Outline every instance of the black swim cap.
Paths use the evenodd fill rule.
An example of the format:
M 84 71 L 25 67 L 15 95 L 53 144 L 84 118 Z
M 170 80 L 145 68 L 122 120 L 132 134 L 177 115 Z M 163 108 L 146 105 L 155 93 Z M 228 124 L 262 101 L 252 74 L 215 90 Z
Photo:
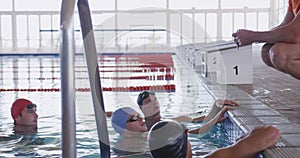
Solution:
M 186 158 L 187 152 L 187 131 L 185 127 L 183 125 L 171 120 L 166 121 L 166 120 L 158 122 L 157 123 L 153 125 L 148 134 L 148 141 L 151 154 L 153 158 L 164 158 L 168 157 L 173 158 Z
M 149 97 L 150 94 L 155 95 L 155 93 L 151 91 L 142 91 L 138 96 L 137 100 L 137 104 L 140 106 L 142 106 L 142 103 L 145 98 Z

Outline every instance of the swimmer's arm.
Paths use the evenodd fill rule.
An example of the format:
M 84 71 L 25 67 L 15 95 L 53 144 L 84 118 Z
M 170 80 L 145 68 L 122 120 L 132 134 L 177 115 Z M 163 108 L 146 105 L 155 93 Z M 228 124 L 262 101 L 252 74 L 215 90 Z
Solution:
M 216 115 L 215 117 L 206 123 L 201 127 L 196 129 L 190 130 L 189 133 L 194 134 L 202 134 L 207 133 L 217 122 L 218 118 Z
M 190 130 L 189 133 L 194 134 L 200 134 L 207 133 L 216 123 L 224 121 L 227 118 L 224 115 L 225 112 L 229 110 L 233 110 L 233 107 L 228 106 L 224 106 L 221 111 L 219 111 L 217 115 L 212 119 L 205 124 L 201 127 L 193 130 Z
M 205 116 L 201 116 L 194 118 L 193 118 L 186 116 L 180 116 L 178 117 L 172 118 L 172 120 L 179 122 L 190 122 L 195 123 L 202 122 L 204 120 Z
M 194 118 L 193 118 L 186 116 L 181 116 L 173 118 L 170 119 L 177 121 L 178 122 L 186 122 L 199 123 L 204 121 L 208 121 L 212 120 L 221 109 L 225 106 L 237 106 L 239 105 L 235 102 L 230 100 L 225 100 L 219 99 L 215 101 L 213 106 L 208 115 L 206 116 L 201 116 Z
M 208 132 L 218 121 L 219 117 L 217 116 L 214 117 L 214 118 L 207 122 L 201 127 L 193 130 L 190 130 L 189 133 L 194 134 L 203 134 Z
M 225 106 L 239 106 L 239 104 L 231 100 L 230 100 L 219 99 L 215 101 L 212 108 L 209 113 L 204 119 L 203 121 L 209 121 L 214 118 L 219 111 Z
M 203 134 L 207 132 L 214 126 L 215 122 L 212 120 L 206 123 L 206 124 L 199 128 L 191 130 L 189 130 L 189 133 L 194 134 Z
M 204 156 L 204 158 L 230 158 L 238 156 L 234 154 L 236 153 L 234 148 L 232 147 L 228 147 L 226 148 L 222 148 L 215 151 L 209 154 Z
M 262 151 L 275 145 L 279 141 L 280 137 L 280 131 L 276 128 L 272 126 L 260 126 L 255 128 L 252 132 L 245 137 L 240 140 L 236 143 L 231 146 L 217 150 L 208 155 L 205 156 L 205 158 L 218 158 L 222 157 L 222 158 L 243 157 L 256 157 L 257 154 Z
M 212 109 L 210 111 L 207 116 L 206 115 L 203 121 L 209 121 L 213 119 L 220 110 L 221 108 L 217 106 L 216 101 L 213 105 Z
M 205 121 L 207 122 L 213 119 L 221 109 L 225 106 L 238 106 L 240 105 L 235 102 L 230 100 L 227 100 L 219 99 L 215 101 L 212 108 L 207 116 L 201 116 L 194 118 L 193 118 L 186 116 L 181 116 L 173 118 L 170 119 L 177 121 L 178 122 L 186 122 L 199 123 Z
M 198 116 L 200 117 L 193 118 L 192 122 L 195 123 L 199 123 L 204 121 L 205 117 L 204 115 L 202 116 Z

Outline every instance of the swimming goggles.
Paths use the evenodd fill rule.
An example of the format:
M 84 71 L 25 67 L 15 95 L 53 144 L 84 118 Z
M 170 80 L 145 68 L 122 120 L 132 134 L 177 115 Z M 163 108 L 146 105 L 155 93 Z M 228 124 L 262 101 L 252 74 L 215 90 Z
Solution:
M 134 122 L 138 120 L 139 117 L 140 119 L 140 115 L 138 114 L 134 114 L 136 115 L 132 115 L 127 121 L 127 123 L 132 122 Z
M 31 109 L 35 107 L 36 108 L 37 107 L 36 104 L 28 104 L 30 105 L 26 105 L 27 110 L 28 109 Z
M 152 91 L 144 91 L 140 93 L 138 97 L 137 102 L 139 106 L 142 106 L 142 103 L 145 98 L 149 97 L 150 94 L 154 95 L 156 94 Z

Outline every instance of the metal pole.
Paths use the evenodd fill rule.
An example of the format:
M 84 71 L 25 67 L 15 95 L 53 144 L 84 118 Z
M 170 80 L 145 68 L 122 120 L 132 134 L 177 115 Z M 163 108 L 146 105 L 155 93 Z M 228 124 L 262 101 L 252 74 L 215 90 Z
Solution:
M 75 4 L 75 0 L 62 0 L 60 28 L 61 30 L 61 46 L 60 53 L 61 85 L 61 91 L 62 113 L 62 157 L 71 158 L 76 158 L 76 126 L 75 105 L 75 85 L 74 78 L 75 78 L 74 71 L 74 54 L 75 50 L 74 43 L 74 38 L 73 19 Z
M 78 0 L 78 8 L 81 26 L 82 35 L 83 39 L 86 59 L 88 70 L 89 77 L 92 96 L 94 108 L 96 122 L 99 142 L 100 148 L 101 158 L 106 158 L 110 157 L 110 150 L 108 132 L 106 121 L 105 109 L 104 107 L 102 90 L 101 86 L 100 77 L 98 66 L 97 54 L 94 37 L 91 16 L 89 6 L 87 0 Z
M 17 26 L 16 26 L 17 24 L 16 17 L 15 4 L 15 0 L 13 0 L 12 3 L 12 12 L 11 16 L 12 20 L 11 18 L 12 28 L 11 27 L 12 31 L 12 47 L 13 51 L 16 51 L 17 47 L 18 47 L 17 42 Z

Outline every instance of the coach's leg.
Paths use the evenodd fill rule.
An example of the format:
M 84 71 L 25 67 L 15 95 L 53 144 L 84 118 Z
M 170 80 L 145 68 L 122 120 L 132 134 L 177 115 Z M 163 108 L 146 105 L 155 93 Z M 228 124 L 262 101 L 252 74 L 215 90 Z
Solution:
M 271 46 L 270 53 L 271 61 L 274 67 L 275 68 L 280 71 L 286 73 L 287 73 L 294 77 L 298 79 L 300 79 L 300 44 L 294 44 L 280 43 L 276 43 L 272 48 Z
M 273 45 L 274 44 L 271 44 L 267 43 L 263 45 L 261 51 L 261 57 L 264 63 L 269 66 L 274 68 L 274 66 L 270 58 L 270 50 Z

